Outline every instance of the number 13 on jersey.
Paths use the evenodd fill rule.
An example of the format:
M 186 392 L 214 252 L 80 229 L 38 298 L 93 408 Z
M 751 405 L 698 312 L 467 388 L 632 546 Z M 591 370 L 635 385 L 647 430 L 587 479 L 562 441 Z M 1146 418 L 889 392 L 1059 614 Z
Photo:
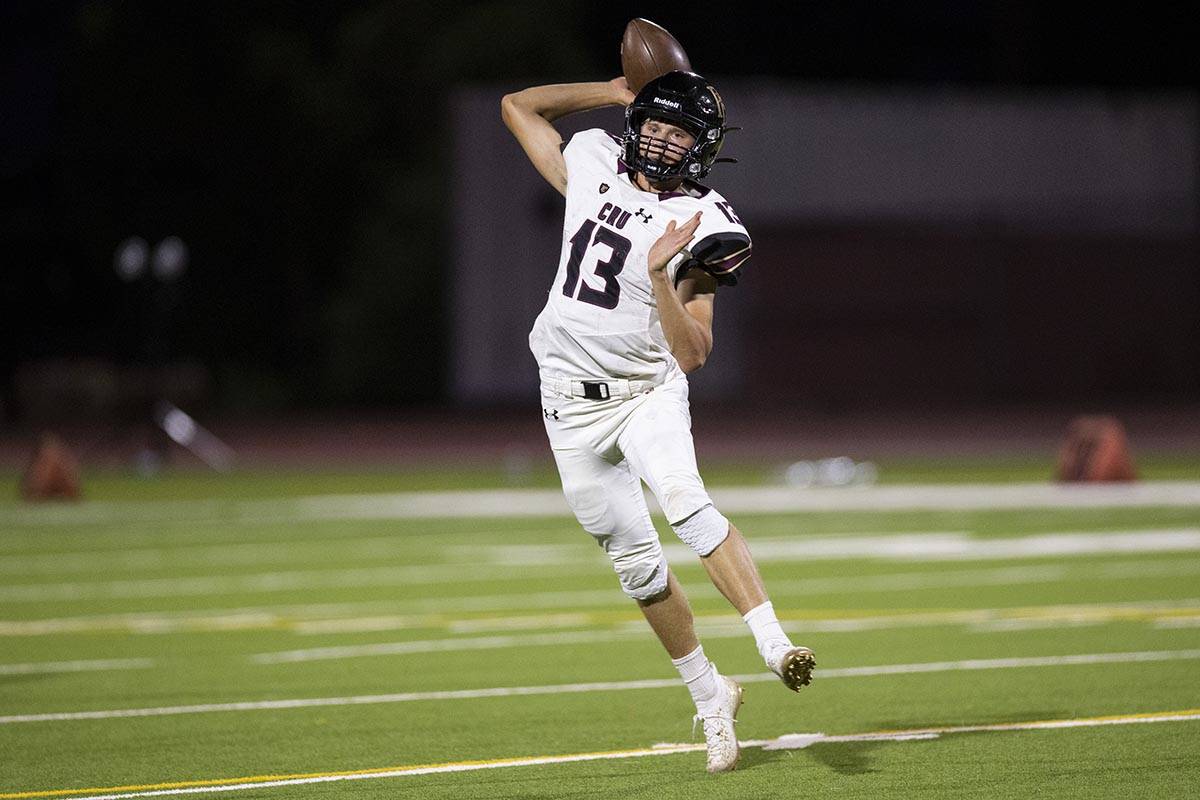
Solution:
M 566 269 L 566 279 L 562 288 L 565 296 L 606 309 L 612 309 L 617 306 L 620 294 L 620 285 L 616 277 L 623 270 L 632 242 L 611 229 L 589 219 L 584 222 L 579 229 L 570 239 L 571 249 Z M 584 258 L 591 245 L 606 245 L 611 253 L 606 260 L 597 260 L 592 273 L 604 279 L 604 291 L 597 291 L 580 280 L 580 269 Z

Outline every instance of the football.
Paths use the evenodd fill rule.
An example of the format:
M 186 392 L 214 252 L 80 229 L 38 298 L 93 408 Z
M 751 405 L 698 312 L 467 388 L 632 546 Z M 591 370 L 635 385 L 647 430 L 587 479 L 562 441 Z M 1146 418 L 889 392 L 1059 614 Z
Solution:
M 674 70 L 692 71 L 692 67 L 687 55 L 678 41 L 662 27 L 646 19 L 636 18 L 627 23 L 621 43 L 621 57 L 622 71 L 630 90 L 636 93 L 651 80 Z

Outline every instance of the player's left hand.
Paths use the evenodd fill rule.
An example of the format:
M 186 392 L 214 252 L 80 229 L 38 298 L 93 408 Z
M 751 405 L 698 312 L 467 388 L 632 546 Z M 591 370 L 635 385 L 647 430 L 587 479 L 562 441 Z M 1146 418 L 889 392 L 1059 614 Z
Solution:
M 648 257 L 648 269 L 651 277 L 663 272 L 669 262 L 693 240 L 700 223 L 702 212 L 698 211 L 688 221 L 677 227 L 673 219 L 668 224 L 666 230 L 655 242 L 650 249 Z

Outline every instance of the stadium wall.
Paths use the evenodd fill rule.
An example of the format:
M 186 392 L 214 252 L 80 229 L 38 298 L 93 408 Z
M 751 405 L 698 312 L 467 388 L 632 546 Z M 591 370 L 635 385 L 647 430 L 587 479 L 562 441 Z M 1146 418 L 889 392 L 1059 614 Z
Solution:
M 729 134 L 725 151 L 741 163 L 714 171 L 712 183 L 734 203 L 756 241 L 744 284 L 719 296 L 717 326 L 718 355 L 693 380 L 697 395 L 715 400 L 760 391 L 810 404 L 876 403 L 930 397 L 948 401 L 1096 398 L 1195 397 L 1200 389 L 1200 277 L 1197 97 L 1191 93 L 1150 94 L 1079 91 L 1012 93 L 922 90 L 885 91 L 723 81 L 731 122 L 745 130 Z M 459 91 L 452 102 L 455 142 L 451 397 L 464 405 L 522 402 L 536 397 L 536 372 L 524 340 L 555 270 L 561 238 L 562 199 L 539 179 L 499 120 L 499 97 L 517 87 L 478 87 Z M 564 138 L 587 126 L 620 130 L 621 112 L 608 109 L 564 119 Z

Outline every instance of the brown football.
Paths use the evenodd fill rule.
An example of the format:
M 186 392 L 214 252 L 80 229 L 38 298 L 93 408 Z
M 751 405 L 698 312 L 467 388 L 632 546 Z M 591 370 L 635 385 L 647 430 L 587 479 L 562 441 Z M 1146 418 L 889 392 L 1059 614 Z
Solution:
M 631 91 L 636 93 L 649 81 L 674 70 L 692 71 L 691 65 L 687 55 L 678 41 L 662 27 L 646 19 L 636 18 L 627 23 L 621 43 L 621 60 L 623 74 Z

